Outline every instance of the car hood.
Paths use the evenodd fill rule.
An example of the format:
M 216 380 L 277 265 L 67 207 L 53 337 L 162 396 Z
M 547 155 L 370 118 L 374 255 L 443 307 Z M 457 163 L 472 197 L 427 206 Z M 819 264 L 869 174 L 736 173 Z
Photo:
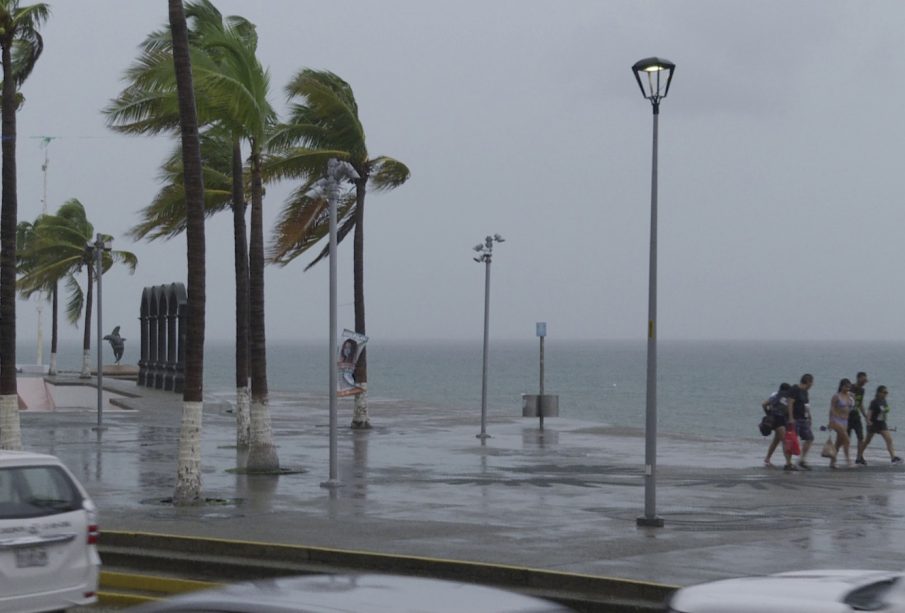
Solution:
M 814 570 L 789 572 L 761 577 L 750 577 L 731 579 L 688 587 L 677 592 L 669 604 L 674 611 L 693 613 L 738 613 L 778 611 L 795 611 L 805 613 L 833 613 L 854 610 L 843 602 L 847 595 L 861 587 L 901 577 L 901 573 L 882 571 L 844 570 Z M 905 593 L 901 585 L 896 585 L 887 596 L 886 601 L 896 604 L 891 608 L 884 609 L 884 613 L 905 613 Z

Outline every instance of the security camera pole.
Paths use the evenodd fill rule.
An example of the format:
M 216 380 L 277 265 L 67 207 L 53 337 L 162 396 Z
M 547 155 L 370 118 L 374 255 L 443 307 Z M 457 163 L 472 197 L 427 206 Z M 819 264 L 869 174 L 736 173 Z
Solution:
M 329 479 L 321 483 L 321 487 L 335 488 L 341 485 L 338 479 L 337 460 L 338 435 L 337 430 L 337 281 L 337 264 L 336 260 L 337 244 L 337 204 L 340 181 L 347 178 L 354 180 L 360 178 L 355 170 L 346 162 L 331 158 L 327 164 L 327 173 L 325 185 L 328 204 L 329 224 L 329 381 Z
M 483 440 L 491 437 L 486 432 L 487 394 L 488 355 L 489 349 L 489 307 L 490 285 L 490 268 L 494 242 L 503 243 L 505 239 L 498 234 L 491 236 L 486 236 L 484 243 L 476 245 L 473 249 L 481 255 L 473 258 L 477 263 L 485 262 L 485 293 L 484 316 L 483 358 L 482 385 L 481 426 L 481 432 L 475 437 Z
M 110 252 L 112 248 L 112 239 L 105 240 L 103 234 L 97 233 L 95 242 L 87 245 L 88 250 L 94 250 L 96 271 L 97 297 L 96 311 L 97 327 L 97 426 L 93 429 L 100 432 L 106 429 L 103 425 L 103 360 L 102 356 L 103 352 L 102 344 L 103 340 L 102 323 L 102 290 L 103 256 L 104 251 Z

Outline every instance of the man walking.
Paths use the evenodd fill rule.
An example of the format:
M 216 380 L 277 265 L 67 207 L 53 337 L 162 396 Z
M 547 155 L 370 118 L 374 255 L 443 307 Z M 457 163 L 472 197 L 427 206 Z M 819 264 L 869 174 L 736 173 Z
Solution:
M 803 374 L 799 384 L 794 386 L 789 390 L 788 405 L 790 420 L 795 426 L 798 435 L 801 440 L 801 452 L 798 466 L 804 470 L 811 470 L 810 466 L 806 461 L 806 456 L 814 439 L 811 427 L 811 418 L 809 408 L 809 390 L 813 384 L 813 376 L 809 374 Z M 786 470 L 791 470 L 787 464 Z
M 864 458 L 864 435 L 863 430 L 862 415 L 867 419 L 866 411 L 863 405 L 863 399 L 868 378 L 866 373 L 862 371 L 857 373 L 856 379 L 851 391 L 854 396 L 854 405 L 851 411 L 848 419 L 847 432 L 850 438 L 853 430 L 857 439 L 857 456 L 855 462 L 858 466 L 867 464 Z

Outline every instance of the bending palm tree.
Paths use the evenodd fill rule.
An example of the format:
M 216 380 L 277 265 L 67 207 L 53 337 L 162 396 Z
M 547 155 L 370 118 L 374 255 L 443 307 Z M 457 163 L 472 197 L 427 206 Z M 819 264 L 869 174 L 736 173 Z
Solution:
M 33 289 L 23 287 L 20 279 L 17 283 L 17 290 L 22 299 L 28 299 L 37 292 L 48 297 L 52 305 L 52 325 L 51 350 L 48 374 L 57 375 L 58 323 L 58 283 L 54 280 L 49 286 Z M 25 275 L 35 269 L 40 264 L 29 256 L 36 233 L 36 227 L 41 221 L 43 217 L 38 217 L 34 223 L 26 222 L 20 222 L 17 227 L 17 272 L 21 275 Z
M 271 140 L 272 146 L 284 150 L 267 165 L 272 177 L 303 179 L 303 185 L 294 192 L 279 218 L 270 252 L 271 261 L 284 265 L 318 242 L 327 233 L 324 217 L 325 200 L 312 191 L 315 182 L 326 174 L 326 160 L 332 156 L 348 161 L 360 177 L 351 181 L 354 192 L 344 195 L 337 211 L 342 221 L 338 237 L 340 241 L 353 229 L 353 265 L 355 332 L 366 334 L 364 291 L 364 223 L 365 197 L 369 186 L 376 190 L 389 190 L 404 184 L 410 177 L 409 169 L 401 162 L 385 156 L 369 157 L 354 95 L 349 84 L 331 72 L 304 69 L 297 74 L 286 88 L 291 98 L 301 99 L 292 108 L 289 123 L 281 128 Z M 364 349 L 357 365 L 355 379 L 366 390 L 356 396 L 352 428 L 369 428 L 370 424 L 367 408 L 367 357 Z M 324 248 L 308 269 L 327 255 L 328 247 Z
M 187 28 L 182 0 L 168 0 L 169 18 L 172 35 L 172 52 L 181 129 L 186 211 L 188 304 L 186 344 L 186 375 L 183 399 L 183 416 L 179 441 L 179 455 L 174 502 L 178 504 L 191 504 L 201 499 L 200 440 L 203 399 L 203 357 L 205 326 L 205 245 L 203 204 L 204 200 L 204 189 L 193 80 Z
M 266 357 L 263 316 L 263 230 L 260 221 L 263 193 L 260 180 L 261 143 L 268 128 L 273 122 L 274 114 L 267 100 L 269 77 L 255 57 L 256 38 L 253 25 L 240 17 L 229 17 L 224 24 L 219 12 L 206 0 L 188 4 L 187 12 L 193 19 L 194 28 L 189 34 L 193 41 L 192 60 L 195 85 L 206 93 L 197 110 L 204 123 L 215 123 L 231 134 L 233 139 L 233 200 L 237 290 L 237 440 L 241 446 L 250 440 L 249 468 L 262 470 L 277 469 L 279 465 L 273 446 L 267 402 Z M 112 125 L 123 131 L 142 133 L 173 129 L 172 119 L 173 76 L 167 74 L 160 59 L 166 57 L 169 49 L 153 34 L 146 42 L 144 55 L 128 73 L 132 83 L 107 111 Z M 250 253 L 245 252 L 244 203 L 240 138 L 248 140 L 251 146 L 252 221 Z M 252 397 L 250 434 L 243 434 L 242 417 L 243 393 L 248 380 L 247 338 L 250 334 L 253 354 L 251 365 Z
M 62 205 L 55 215 L 43 215 L 33 227 L 33 234 L 23 247 L 20 259 L 20 267 L 27 271 L 20 280 L 20 293 L 26 295 L 54 286 L 61 280 L 65 281 L 69 292 L 67 315 L 70 322 L 75 324 L 84 313 L 82 377 L 90 377 L 90 363 L 89 359 L 91 338 L 90 332 L 94 282 L 97 275 L 107 271 L 115 263 L 122 263 L 128 266 L 130 273 L 134 272 L 137 262 L 136 256 L 128 251 L 116 250 L 102 253 L 102 271 L 96 270 L 95 254 L 85 249 L 85 245 L 95 238 L 93 225 L 88 221 L 83 205 L 76 199 L 70 199 Z M 74 275 L 83 270 L 87 273 L 87 291 L 83 292 Z
M 43 42 L 38 30 L 49 16 L 49 7 L 42 3 L 20 7 L 18 0 L 0 0 L 0 55 L 2 59 L 3 78 L 0 111 L 2 118 L 2 187 L 0 219 L 0 449 L 21 449 L 21 433 L 19 420 L 16 378 L 16 245 L 17 221 L 16 126 L 16 114 L 19 101 L 18 89 L 30 74 L 43 49 Z

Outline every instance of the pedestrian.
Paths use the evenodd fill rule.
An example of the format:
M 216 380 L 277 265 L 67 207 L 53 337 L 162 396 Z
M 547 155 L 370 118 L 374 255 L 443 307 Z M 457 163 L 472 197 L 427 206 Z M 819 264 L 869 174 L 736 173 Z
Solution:
M 811 419 L 809 403 L 809 391 L 813 384 L 813 375 L 806 373 L 800 378 L 800 383 L 791 387 L 789 391 L 788 404 L 789 427 L 794 425 L 798 436 L 801 440 L 801 452 L 798 466 L 805 470 L 812 470 L 806 460 L 806 456 L 814 439 L 811 427 Z M 790 463 L 785 466 L 785 470 L 795 470 L 795 466 Z
M 847 434 L 850 440 L 853 431 L 857 439 L 857 451 L 855 463 L 861 465 L 866 465 L 863 455 L 864 441 L 864 436 L 862 420 L 862 416 L 867 420 L 867 415 L 863 401 L 868 381 L 868 377 L 866 373 L 862 371 L 857 373 L 856 378 L 851 390 L 854 397 L 854 406 L 850 413 L 847 428 Z
M 788 391 L 791 387 L 789 383 L 780 383 L 779 389 L 775 392 L 766 400 L 762 403 L 762 407 L 765 413 L 771 417 L 773 421 L 773 439 L 770 444 L 764 462 L 765 467 L 773 467 L 771 460 L 773 454 L 778 445 L 782 443 L 785 437 L 788 414 Z M 786 459 L 786 466 L 791 465 L 791 456 L 783 445 L 783 453 Z
M 851 466 L 850 451 L 850 441 L 847 431 L 851 413 L 855 403 L 854 397 L 850 392 L 852 386 L 849 379 L 843 378 L 840 382 L 836 392 L 831 399 L 829 413 L 829 429 L 836 433 L 835 453 L 830 459 L 830 468 L 835 469 L 837 456 L 840 448 L 843 450 L 847 466 Z
M 876 391 L 875 397 L 871 402 L 868 412 L 868 433 L 862 448 L 866 449 L 875 434 L 878 433 L 884 439 L 892 464 L 902 464 L 903 460 L 896 455 L 891 435 L 888 429 L 886 418 L 890 410 L 887 400 L 888 394 L 887 386 L 879 385 Z

